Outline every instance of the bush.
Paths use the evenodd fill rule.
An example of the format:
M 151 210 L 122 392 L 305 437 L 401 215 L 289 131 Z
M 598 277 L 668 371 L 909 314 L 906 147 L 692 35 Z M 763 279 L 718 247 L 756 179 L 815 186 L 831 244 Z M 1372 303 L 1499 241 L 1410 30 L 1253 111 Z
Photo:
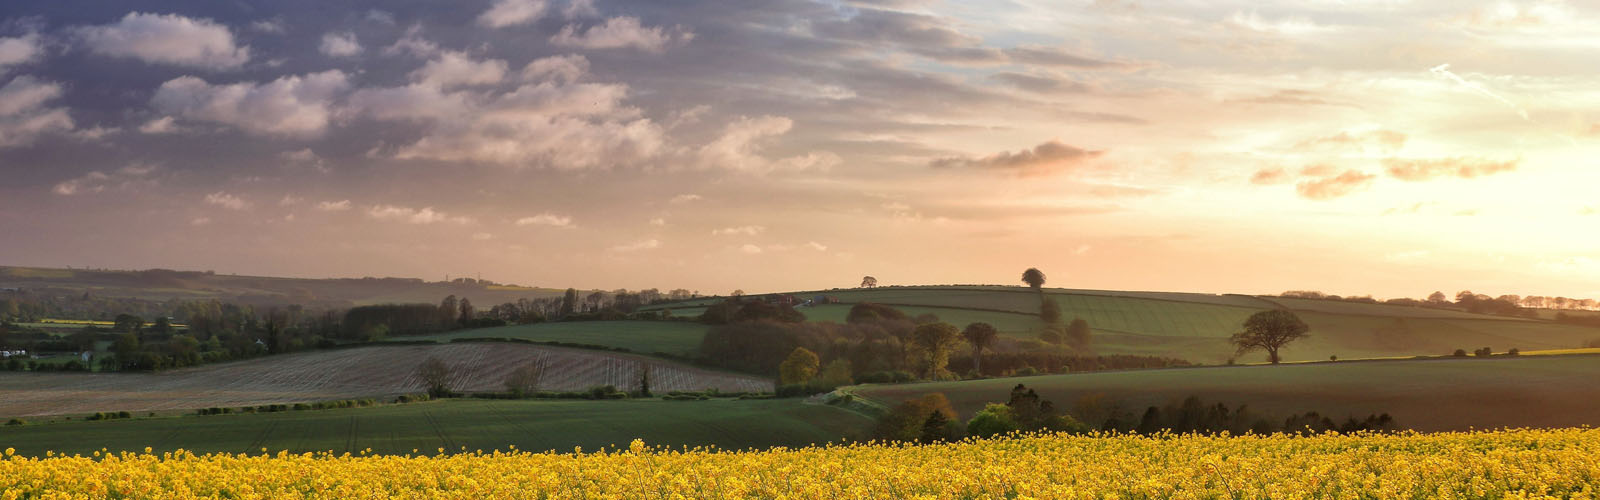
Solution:
M 861 383 L 901 383 L 913 381 L 914 377 L 910 372 L 895 370 L 897 371 L 881 371 L 866 373 L 856 377 L 856 382 Z
M 1473 354 L 1479 357 L 1487 357 L 1493 355 L 1491 348 L 1487 347 L 1482 347 L 1482 348 L 1475 350 Z
M 1520 350 L 1517 348 L 1511 348 L 1506 354 L 1510 356 L 1515 356 L 1520 355 Z
M 1463 349 L 1457 349 L 1451 354 L 1455 357 L 1465 357 L 1469 354 Z
M 28 424 L 25 420 L 19 418 L 14 418 L 9 420 L 6 424 L 8 426 L 20 426 Z

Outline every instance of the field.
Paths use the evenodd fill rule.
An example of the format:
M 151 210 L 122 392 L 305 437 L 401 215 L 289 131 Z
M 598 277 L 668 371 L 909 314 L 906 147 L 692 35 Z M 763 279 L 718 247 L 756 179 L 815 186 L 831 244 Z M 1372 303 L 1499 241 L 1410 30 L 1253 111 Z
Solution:
M 1328 360 L 1331 355 L 1344 359 L 1448 354 L 1456 349 L 1472 350 L 1488 346 L 1496 351 L 1576 348 L 1600 337 L 1600 329 L 1551 322 L 1417 307 L 1321 300 L 1185 293 L 1082 290 L 1045 288 L 1044 293 L 1062 306 L 1064 319 L 1083 318 L 1094 330 L 1093 347 L 1097 353 L 1169 356 L 1207 364 L 1222 364 L 1235 355 L 1227 340 L 1251 313 L 1280 306 L 1294 311 L 1311 326 L 1310 337 L 1281 351 L 1286 361 Z M 1006 338 L 1036 338 L 1044 325 L 1035 318 L 1039 308 L 1038 294 L 1022 287 L 978 286 L 930 286 L 796 292 L 797 297 L 832 296 L 843 303 L 799 309 L 812 321 L 842 321 L 851 304 L 862 302 L 889 303 L 912 315 L 930 313 L 959 326 L 978 321 L 993 323 Z M 701 299 L 668 305 L 679 308 L 700 305 L 719 299 Z M 1258 352 L 1238 360 L 1247 363 L 1265 358 Z
M 544 342 L 552 341 L 625 348 L 638 353 L 653 353 L 660 352 L 677 355 L 693 354 L 699 347 L 707 326 L 699 323 L 667 321 L 583 321 L 544 323 L 454 331 L 440 334 L 395 337 L 394 340 L 437 340 L 443 342 L 458 338 L 513 338 Z
M 1211 437 L 1080 437 L 1048 435 L 925 446 L 861 445 L 783 449 L 743 453 L 653 450 L 642 440 L 614 452 L 581 454 L 473 453 L 428 457 L 342 455 L 252 455 L 132 454 L 103 457 L 10 458 L 0 461 L 0 487 L 14 497 L 231 498 L 957 498 L 983 499 L 1018 498 L 1087 499 L 1118 498 L 1592 498 L 1600 473 L 1600 429 L 1433 434 Z
M 652 389 L 659 392 L 677 390 L 696 391 L 713 388 L 726 392 L 773 390 L 771 380 L 701 369 L 646 356 L 506 343 L 458 343 L 445 345 L 376 346 L 299 353 L 148 374 L 24 373 L 0 375 L 0 416 L 34 416 L 119 411 L 142 412 L 389 396 L 425 390 L 415 371 L 425 358 L 438 357 L 453 368 L 452 389 L 462 391 L 502 391 L 504 378 L 513 369 L 531 363 L 541 367 L 541 390 L 575 391 L 598 385 L 612 385 L 628 391 L 638 387 L 641 367 L 650 369 Z
M 837 440 L 851 429 L 871 424 L 865 416 L 828 406 L 802 404 L 796 400 L 720 400 L 700 401 L 627 400 L 613 401 L 561 400 L 449 400 L 376 407 L 207 416 L 188 416 L 0 427 L 0 442 L 23 455 L 41 456 L 48 452 L 89 454 L 103 447 L 113 451 L 138 451 L 151 446 L 157 453 L 181 449 L 197 452 L 259 453 L 261 448 L 292 453 L 326 451 L 358 453 L 367 449 L 380 454 L 434 453 L 439 447 L 450 451 L 503 449 L 571 451 L 576 445 L 588 450 L 625 444 L 636 438 L 674 447 L 711 445 L 726 449 L 819 444 Z
M 0 288 L 17 288 L 63 294 L 89 293 L 104 297 L 135 297 L 153 300 L 182 299 L 214 299 L 252 304 L 355 305 L 390 303 L 437 303 L 449 294 L 468 298 L 485 306 L 527 298 L 560 297 L 564 290 L 537 287 L 435 282 L 403 278 L 317 279 L 228 275 L 201 272 L 152 269 L 141 271 L 68 269 L 0 266 Z
M 1084 396 L 1101 395 L 1107 403 L 1138 415 L 1148 406 L 1170 404 L 1194 394 L 1208 403 L 1248 404 L 1253 412 L 1281 417 L 1312 410 L 1339 420 L 1347 417 L 1389 412 L 1402 427 L 1420 430 L 1457 430 L 1508 427 L 1558 427 L 1600 424 L 1600 355 L 1547 356 L 1321 363 L 1269 366 L 1212 367 L 1090 373 L 948 382 L 858 386 L 854 392 L 877 402 L 891 404 L 931 392 L 943 392 L 965 418 L 989 402 L 1004 402 L 1011 387 L 1023 383 L 1070 412 Z

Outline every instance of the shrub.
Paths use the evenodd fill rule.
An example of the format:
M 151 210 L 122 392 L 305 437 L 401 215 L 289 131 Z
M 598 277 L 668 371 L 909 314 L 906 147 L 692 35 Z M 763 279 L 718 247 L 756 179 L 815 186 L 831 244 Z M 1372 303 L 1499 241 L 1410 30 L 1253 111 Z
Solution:
M 9 420 L 6 424 L 8 426 L 20 426 L 28 424 L 25 420 L 19 418 L 14 418 Z
M 860 383 L 901 383 L 913 381 L 914 378 L 910 372 L 895 370 L 897 371 L 881 371 L 866 373 L 856 377 L 856 381 Z
M 1451 354 L 1455 357 L 1465 357 L 1469 354 L 1463 349 L 1457 349 Z
M 1506 354 L 1510 356 L 1515 356 L 1520 355 L 1520 350 L 1517 348 L 1511 348 Z
M 967 424 L 967 432 L 970 436 L 987 438 L 1005 434 L 1018 430 L 1017 425 L 1011 417 L 1010 408 L 1006 405 L 995 403 L 989 403 L 985 408 L 977 413 Z
M 1475 350 L 1473 354 L 1479 357 L 1487 357 L 1492 355 L 1492 350 L 1488 347 L 1482 347 L 1482 348 Z

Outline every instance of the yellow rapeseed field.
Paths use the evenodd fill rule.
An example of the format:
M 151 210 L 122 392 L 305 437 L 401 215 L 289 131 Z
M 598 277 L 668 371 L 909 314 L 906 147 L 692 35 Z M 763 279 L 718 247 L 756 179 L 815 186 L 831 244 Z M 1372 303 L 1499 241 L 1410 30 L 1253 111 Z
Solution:
M 1122 498 L 1442 498 L 1595 498 L 1600 485 L 1600 429 L 1566 429 L 1424 434 L 1208 437 L 1204 436 L 1073 436 L 1041 435 L 925 446 L 871 444 L 741 452 L 651 449 L 637 440 L 628 449 L 569 453 L 482 452 L 407 456 L 365 456 L 361 454 L 244 454 L 131 453 L 88 456 L 28 458 L 8 454 L 0 465 L 0 498 L 230 498 L 255 499 L 318 498 L 850 498 Z

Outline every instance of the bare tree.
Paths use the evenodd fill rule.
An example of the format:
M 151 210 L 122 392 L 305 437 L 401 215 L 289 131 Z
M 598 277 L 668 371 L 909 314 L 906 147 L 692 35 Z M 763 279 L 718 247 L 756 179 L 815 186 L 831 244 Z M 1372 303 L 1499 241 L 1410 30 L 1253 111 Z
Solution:
M 430 356 L 418 367 L 418 375 L 424 383 L 430 395 L 436 397 L 448 396 L 451 392 L 449 386 L 451 370 L 444 362 L 435 357 Z

